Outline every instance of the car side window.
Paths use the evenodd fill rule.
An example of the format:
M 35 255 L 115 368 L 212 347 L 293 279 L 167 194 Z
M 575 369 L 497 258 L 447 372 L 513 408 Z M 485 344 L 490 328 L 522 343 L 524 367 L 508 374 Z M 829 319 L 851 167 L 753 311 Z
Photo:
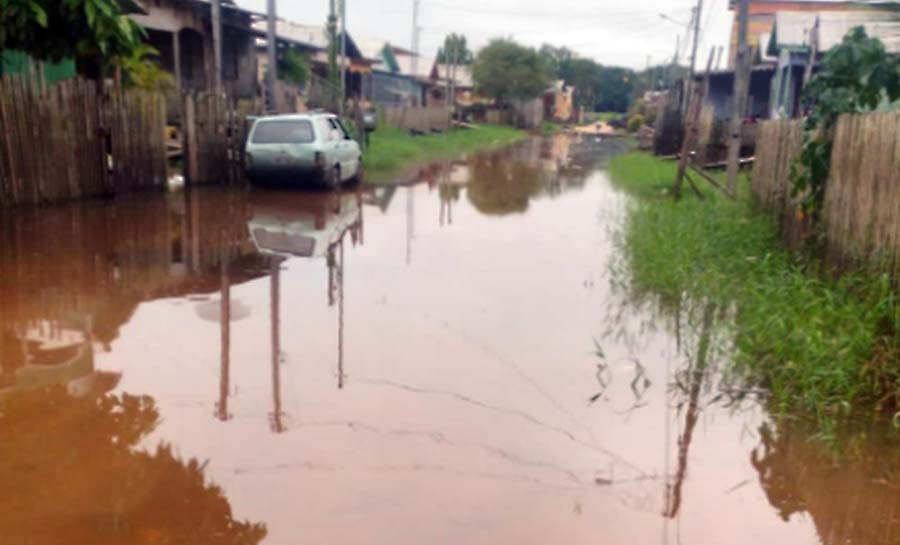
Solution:
M 347 140 L 351 140 L 352 138 L 349 131 L 340 118 L 336 118 L 335 120 L 341 131 L 342 137 Z
M 343 129 L 339 122 L 334 118 L 329 118 L 328 121 L 332 129 L 331 134 L 332 140 L 338 141 L 346 139 L 346 134 Z

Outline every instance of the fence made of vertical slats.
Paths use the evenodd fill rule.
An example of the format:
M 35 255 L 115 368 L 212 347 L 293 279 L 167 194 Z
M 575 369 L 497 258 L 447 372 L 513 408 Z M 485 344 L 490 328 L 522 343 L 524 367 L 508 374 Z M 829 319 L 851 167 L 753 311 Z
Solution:
M 225 184 L 241 181 L 243 170 L 244 145 L 250 125 L 249 118 L 257 112 L 257 105 L 251 101 L 236 101 L 226 97 L 207 93 L 184 94 L 184 120 L 183 127 L 185 151 L 185 174 L 188 182 L 192 184 Z
M 900 112 L 842 116 L 836 127 L 829 180 L 826 189 L 823 217 L 830 259 L 841 262 L 867 262 L 896 271 L 900 262 Z
M 165 131 L 165 102 L 161 95 L 137 90 L 115 90 L 105 95 L 97 90 L 97 83 L 77 77 L 48 85 L 36 71 L 30 74 L 3 76 L 0 80 L 0 207 L 46 203 L 153 188 L 164 188 L 166 178 Z
M 809 233 L 809 221 L 799 210 L 799 198 L 791 198 L 791 173 L 795 158 L 800 154 L 803 143 L 804 129 L 802 120 L 785 119 L 764 122 L 757 125 L 756 156 L 751 184 L 751 190 L 757 202 L 774 213 L 782 235 L 790 247 L 798 248 Z
M 900 113 L 870 113 L 841 116 L 834 134 L 832 157 L 821 218 L 825 233 L 826 249 L 830 261 L 842 267 L 854 264 L 870 264 L 897 272 L 900 261 Z M 802 149 L 804 133 L 802 120 L 772 120 L 760 124 L 757 141 L 757 152 L 751 187 L 757 202 L 777 215 L 782 236 L 793 247 L 810 233 L 809 218 L 801 213 L 798 198 L 791 198 L 791 170 Z
M 408 131 L 430 132 L 435 130 L 446 131 L 449 127 L 449 112 L 447 108 L 442 106 L 414 107 L 392 106 L 382 107 L 382 118 L 385 125 L 391 128 Z

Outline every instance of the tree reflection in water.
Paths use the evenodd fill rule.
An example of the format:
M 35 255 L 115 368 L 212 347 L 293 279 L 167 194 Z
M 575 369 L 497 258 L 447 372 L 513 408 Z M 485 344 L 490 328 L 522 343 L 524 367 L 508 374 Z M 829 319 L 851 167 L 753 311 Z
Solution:
M 162 444 L 153 452 L 139 450 L 135 446 L 158 426 L 159 413 L 152 398 L 126 395 L 74 398 L 61 386 L 12 397 L 0 410 L 0 542 L 35 545 L 66 543 L 91 545 L 118 544 L 179 544 L 256 545 L 267 535 L 265 525 L 236 521 L 222 490 L 204 477 L 204 465 L 193 459 L 187 462 L 177 459 L 169 445 Z
M 810 440 L 811 432 L 785 420 L 775 425 L 768 424 L 760 427 L 760 444 L 751 454 L 751 462 L 758 472 L 761 486 L 782 519 L 786 521 L 796 514 L 807 513 L 811 516 L 823 545 L 895 545 L 900 542 L 900 442 L 893 431 L 871 429 L 844 434 L 840 440 L 844 450 L 839 456 L 820 441 Z
M 471 179 L 467 189 L 467 196 L 472 205 L 483 214 L 496 215 L 504 215 L 527 212 L 530 200 L 540 192 L 544 185 L 542 178 L 543 173 L 540 168 L 518 161 L 511 161 L 499 154 L 489 154 L 473 157 L 470 162 Z

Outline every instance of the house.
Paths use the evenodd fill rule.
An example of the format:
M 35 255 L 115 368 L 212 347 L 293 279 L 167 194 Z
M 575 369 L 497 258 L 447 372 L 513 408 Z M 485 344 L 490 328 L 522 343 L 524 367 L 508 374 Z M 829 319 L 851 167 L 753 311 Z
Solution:
M 575 90 L 574 86 L 567 86 L 564 80 L 558 80 L 548 89 L 543 98 L 545 113 L 545 117 L 559 122 L 570 122 L 574 120 L 576 116 L 574 101 L 574 94 Z
M 748 45 L 755 50 L 759 50 L 764 36 L 772 34 L 777 14 L 789 12 L 794 13 L 812 13 L 835 12 L 840 13 L 877 10 L 882 6 L 892 4 L 896 6 L 896 2 L 875 0 L 858 0 L 854 1 L 840 0 L 749 0 Z M 734 12 L 729 63 L 729 68 L 734 69 L 737 49 L 738 19 L 737 0 L 730 0 L 730 9 Z
M 276 23 L 277 55 L 281 55 L 290 48 L 309 57 L 312 79 L 307 89 L 307 98 L 314 103 L 318 102 L 321 94 L 334 94 L 339 90 L 333 89 L 329 79 L 329 41 L 327 27 L 323 25 L 312 25 L 279 19 Z M 366 55 L 348 32 L 346 40 L 346 85 L 344 99 L 353 99 L 366 98 L 366 90 L 372 75 L 372 69 L 378 60 Z M 265 43 L 260 41 L 257 50 L 258 78 L 261 84 L 268 66 L 268 61 Z M 267 26 L 267 21 L 260 21 L 254 24 L 254 29 L 264 34 Z M 338 32 L 337 41 L 341 43 L 341 36 Z M 341 63 L 339 55 L 336 62 Z M 324 104 L 314 104 L 320 106 Z
M 774 59 L 776 69 L 771 88 L 772 99 L 769 118 L 793 117 L 800 112 L 800 91 L 809 61 L 816 62 L 827 52 L 841 43 L 845 36 L 854 28 L 862 26 L 870 36 L 879 38 L 889 53 L 900 54 L 900 11 L 866 10 L 850 12 L 783 12 L 776 15 L 771 35 L 767 35 L 761 45 L 764 57 L 769 60 Z M 811 59 L 813 42 L 816 47 L 816 57 Z
M 750 86 L 745 114 L 745 118 L 756 119 L 764 119 L 770 117 L 770 106 L 771 84 L 776 72 L 776 67 L 768 64 L 753 66 L 751 71 Z M 706 102 L 714 107 L 714 119 L 719 122 L 731 118 L 733 107 L 734 81 L 735 75 L 734 70 L 720 70 L 709 73 L 709 86 L 706 92 Z M 696 76 L 697 83 L 702 83 L 705 78 L 703 74 Z
M 367 56 L 374 59 L 371 79 L 364 95 L 374 104 L 400 106 L 400 105 L 419 106 L 433 103 L 435 99 L 433 93 L 435 85 L 435 60 L 419 56 L 408 49 L 396 46 L 387 41 L 372 39 L 362 41 L 362 47 Z
M 144 0 L 142 4 L 144 13 L 131 14 L 131 18 L 146 30 L 148 43 L 159 52 L 159 62 L 163 69 L 174 75 L 176 91 L 214 91 L 213 43 L 210 0 Z M 253 22 L 261 19 L 262 15 L 238 7 L 233 0 L 222 0 L 222 81 L 225 92 L 230 96 L 238 98 L 255 98 L 257 94 L 255 43 L 260 33 L 253 28 Z

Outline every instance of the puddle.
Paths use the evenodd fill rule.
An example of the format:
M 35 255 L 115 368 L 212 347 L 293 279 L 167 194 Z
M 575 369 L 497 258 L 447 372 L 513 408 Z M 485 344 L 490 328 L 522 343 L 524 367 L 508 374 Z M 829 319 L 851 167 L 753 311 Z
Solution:
M 418 185 L 322 193 L 209 188 L 16 212 L 0 218 L 0 544 L 131 543 L 549 544 L 816 544 L 895 545 L 900 542 L 900 455 L 871 431 L 854 438 L 854 456 L 839 466 L 801 431 L 776 427 L 756 404 L 716 404 L 718 364 L 706 348 L 719 309 L 699 308 L 683 320 L 634 302 L 610 273 L 626 198 L 610 186 L 601 165 L 622 144 L 579 142 L 561 136 L 498 152 L 421 168 Z

